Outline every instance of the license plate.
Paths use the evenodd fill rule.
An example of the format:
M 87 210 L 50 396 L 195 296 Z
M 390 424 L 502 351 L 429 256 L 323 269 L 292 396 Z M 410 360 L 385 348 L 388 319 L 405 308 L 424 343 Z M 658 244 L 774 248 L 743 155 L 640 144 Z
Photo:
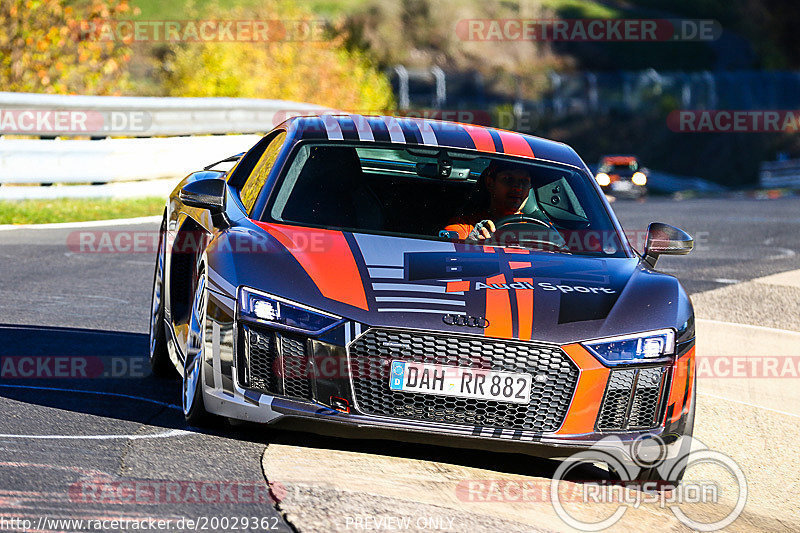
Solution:
M 399 391 L 518 403 L 529 403 L 531 391 L 532 379 L 531 374 L 494 371 L 400 361 L 392 361 L 390 369 L 389 384 L 390 389 Z
M 612 184 L 612 190 L 616 190 L 627 191 L 632 189 L 632 183 L 628 181 L 617 181 L 613 183 Z

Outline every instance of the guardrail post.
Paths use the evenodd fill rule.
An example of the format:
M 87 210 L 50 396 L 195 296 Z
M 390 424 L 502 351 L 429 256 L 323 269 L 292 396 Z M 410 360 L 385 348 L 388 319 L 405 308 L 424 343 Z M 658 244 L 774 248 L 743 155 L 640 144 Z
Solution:
M 588 106 L 590 110 L 596 112 L 599 108 L 599 95 L 598 90 L 597 75 L 591 72 L 586 74 L 587 86 L 587 92 Z
M 396 65 L 393 69 L 397 75 L 399 84 L 398 91 L 398 107 L 402 110 L 406 110 L 410 108 L 409 87 L 409 75 L 407 69 L 402 65 Z
M 446 81 L 445 72 L 438 66 L 431 67 L 431 72 L 435 79 L 435 89 L 434 108 L 440 109 L 446 104 Z
M 709 71 L 704 71 L 702 75 L 708 86 L 708 109 L 716 109 L 717 105 L 716 83 L 713 75 Z

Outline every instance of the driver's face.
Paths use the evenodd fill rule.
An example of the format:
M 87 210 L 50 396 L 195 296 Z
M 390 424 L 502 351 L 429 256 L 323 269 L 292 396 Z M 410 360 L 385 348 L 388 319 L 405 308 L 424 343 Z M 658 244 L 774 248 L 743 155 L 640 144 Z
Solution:
M 499 171 L 496 176 L 487 178 L 487 186 L 491 195 L 491 209 L 499 216 L 507 216 L 518 212 L 527 199 L 531 189 L 531 180 L 529 175 L 525 170 L 519 169 Z

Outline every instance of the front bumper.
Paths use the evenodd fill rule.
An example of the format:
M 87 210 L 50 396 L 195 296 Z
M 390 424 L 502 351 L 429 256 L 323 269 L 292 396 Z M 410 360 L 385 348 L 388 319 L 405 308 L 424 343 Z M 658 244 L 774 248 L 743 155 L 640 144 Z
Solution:
M 284 398 L 273 398 L 271 406 L 274 411 L 283 415 L 271 424 L 277 428 L 298 431 L 305 431 L 340 438 L 383 440 L 498 452 L 517 453 L 543 458 L 564 459 L 578 452 L 590 449 L 604 449 L 616 456 L 631 460 L 630 451 L 634 444 L 643 437 L 660 439 L 668 447 L 664 457 L 677 457 L 679 453 L 681 435 L 667 434 L 662 427 L 645 432 L 594 433 L 574 436 L 544 436 L 523 440 L 516 440 L 489 432 L 478 435 L 473 434 L 472 428 L 416 421 L 383 419 L 376 417 L 344 413 L 315 404 Z
M 629 181 L 617 181 L 605 186 L 601 186 L 602 191 L 607 195 L 623 198 L 640 198 L 646 196 L 648 193 L 647 185 L 641 186 L 636 185 Z
M 606 367 L 579 344 L 556 345 L 402 330 L 376 337 L 370 329 L 343 345 L 240 326 L 237 382 L 268 404 L 275 416 L 270 421 L 279 426 L 347 437 L 386 439 L 501 451 L 519 452 L 546 457 L 563 457 L 594 446 L 612 436 L 625 445 L 643 436 L 658 437 L 668 445 L 687 433 L 687 420 L 693 406 L 694 342 L 682 344 L 676 362 L 663 366 L 643 366 L 638 369 L 613 369 Z M 412 361 L 470 365 L 496 370 L 550 371 L 547 380 L 558 386 L 534 391 L 530 410 L 510 417 L 511 404 L 495 406 L 457 401 L 441 404 L 441 397 L 389 391 L 383 364 L 360 366 L 371 354 L 388 361 L 405 356 Z M 449 350 L 456 351 L 465 342 L 487 357 L 465 361 L 438 347 L 435 338 L 443 338 Z M 390 344 L 401 334 L 411 348 L 399 353 L 379 353 L 381 342 Z M 383 402 L 380 398 L 399 393 L 406 402 Z M 418 338 L 429 341 L 426 348 L 416 348 Z M 556 379 L 558 375 L 572 372 L 575 378 Z M 639 381 L 651 387 L 647 390 L 636 388 Z M 364 339 L 371 339 L 368 351 L 364 349 Z M 641 424 L 641 412 L 650 422 Z M 476 343 L 492 348 L 481 351 Z M 649 401 L 648 409 L 642 410 L 643 401 Z M 505 350 L 496 350 L 499 343 Z

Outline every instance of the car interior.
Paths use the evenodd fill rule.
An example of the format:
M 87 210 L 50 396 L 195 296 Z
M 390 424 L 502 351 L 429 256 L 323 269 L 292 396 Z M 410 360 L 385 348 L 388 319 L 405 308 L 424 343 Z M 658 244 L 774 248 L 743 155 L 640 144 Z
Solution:
M 307 143 L 297 149 L 287 171 L 280 181 L 265 217 L 279 222 L 294 223 L 311 226 L 438 238 L 440 230 L 452 222 L 474 189 L 478 178 L 492 160 L 488 157 L 435 148 L 387 148 Z M 534 179 L 530 197 L 523 210 L 524 214 L 553 224 L 558 229 L 585 229 L 591 225 L 590 213 L 598 207 L 591 202 L 592 193 L 585 188 L 583 177 L 574 171 L 540 165 L 531 164 L 529 170 Z

